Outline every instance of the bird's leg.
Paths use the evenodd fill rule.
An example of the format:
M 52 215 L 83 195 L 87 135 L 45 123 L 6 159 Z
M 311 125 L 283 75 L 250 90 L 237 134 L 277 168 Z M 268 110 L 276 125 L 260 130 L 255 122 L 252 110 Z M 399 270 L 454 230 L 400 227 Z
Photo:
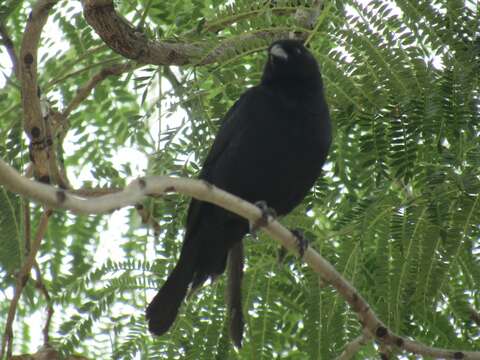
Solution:
M 279 264 L 283 263 L 284 260 L 287 254 L 287 251 L 285 247 L 281 246 L 280 246 L 277 253 L 277 260 Z
M 255 236 L 258 229 L 264 226 L 268 225 L 269 222 L 277 217 L 276 211 L 272 208 L 269 208 L 266 202 L 264 201 L 259 201 L 254 204 L 261 210 L 262 214 L 261 217 L 254 222 L 250 222 L 250 233 L 254 236 Z
M 298 251 L 301 258 L 303 258 L 305 252 L 308 248 L 308 241 L 305 237 L 302 230 L 298 229 L 297 229 L 290 230 L 297 240 Z

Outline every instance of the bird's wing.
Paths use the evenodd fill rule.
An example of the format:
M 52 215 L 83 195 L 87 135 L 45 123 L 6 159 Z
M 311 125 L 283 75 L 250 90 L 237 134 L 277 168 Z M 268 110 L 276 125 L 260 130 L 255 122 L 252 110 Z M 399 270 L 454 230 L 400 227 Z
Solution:
M 258 121 L 255 117 L 253 110 L 261 99 L 269 95 L 264 88 L 258 87 L 252 87 L 243 93 L 233 106 L 229 109 L 224 118 L 221 126 L 206 158 L 199 176 L 201 179 L 212 182 L 216 164 L 229 147 L 235 145 L 238 139 L 246 128 L 253 122 Z M 202 210 L 207 204 L 198 200 L 192 199 L 187 214 L 187 232 L 193 230 Z
M 228 146 L 234 142 L 235 137 L 241 133 L 251 120 L 251 117 L 245 116 L 247 112 L 250 112 L 252 105 L 261 95 L 262 89 L 255 87 L 246 91 L 227 112 L 210 150 L 204 162 L 200 177 L 208 181 L 209 179 L 209 172 L 217 160 L 224 152 Z

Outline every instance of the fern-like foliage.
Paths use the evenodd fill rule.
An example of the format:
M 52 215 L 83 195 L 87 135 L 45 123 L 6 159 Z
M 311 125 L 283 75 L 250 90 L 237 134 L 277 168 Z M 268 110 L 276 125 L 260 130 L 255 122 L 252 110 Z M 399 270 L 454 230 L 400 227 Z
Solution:
M 312 245 L 352 282 L 384 322 L 396 332 L 435 346 L 478 350 L 479 333 L 471 318 L 472 309 L 480 311 L 480 84 L 479 7 L 475 1 L 435 0 L 326 1 L 315 29 L 300 29 L 294 15 L 298 9 L 309 10 L 314 1 L 176 0 L 166 2 L 144 1 L 118 2 L 117 10 L 154 39 L 200 44 L 205 51 L 193 66 L 178 68 L 141 68 L 119 77 L 108 77 L 70 116 L 62 157 L 75 186 L 122 186 L 131 175 L 158 174 L 195 177 L 225 113 L 245 89 L 259 82 L 269 39 L 260 34 L 302 31 L 309 35 L 309 47 L 320 63 L 334 127 L 334 142 L 323 175 L 303 204 L 281 222 L 292 228 L 303 228 Z M 159 339 L 149 335 L 143 315 L 146 304 L 171 271 L 180 249 L 188 198 L 170 195 L 142 204 L 158 227 L 154 230 L 143 223 L 135 209 L 120 216 L 81 216 L 55 211 L 37 260 L 56 309 L 51 328 L 52 342 L 66 354 L 81 353 L 92 358 L 140 359 L 334 359 L 347 343 L 361 334 L 361 325 L 337 293 L 291 255 L 278 262 L 276 246 L 261 235 L 261 242 L 245 239 L 247 259 L 243 288 L 246 331 L 243 349 L 236 351 L 230 346 L 225 311 L 224 279 L 205 287 L 185 304 L 174 327 Z M 43 33 L 39 72 L 40 87 L 53 104 L 61 109 L 73 99 L 77 90 L 103 67 L 125 61 L 102 44 L 86 23 L 78 7 L 66 1 L 54 9 L 50 24 L 60 31 L 65 45 L 56 54 L 48 51 L 59 39 Z M 3 290 L 0 318 L 4 322 L 15 273 L 25 254 L 25 223 L 22 199 L 0 190 L 0 272 Z M 20 95 L 17 81 L 6 64 L 0 65 L 9 80 L 0 90 L 0 155 L 20 170 L 28 160 L 28 144 L 22 134 Z M 44 309 L 45 301 L 29 283 L 21 300 L 16 324 L 16 350 L 27 351 L 40 327 L 28 320 L 31 314 Z M 27 4 L 9 1 L 0 6 L 0 17 L 18 48 L 29 11 Z M 378 358 L 376 347 L 368 344 L 356 357 L 363 359 Z M 226 49 L 216 64 L 195 66 L 220 49 Z M 123 160 L 122 155 L 134 150 L 146 164 Z M 34 230 L 42 208 L 32 205 L 31 226 Z M 126 225 L 114 233 L 119 223 Z

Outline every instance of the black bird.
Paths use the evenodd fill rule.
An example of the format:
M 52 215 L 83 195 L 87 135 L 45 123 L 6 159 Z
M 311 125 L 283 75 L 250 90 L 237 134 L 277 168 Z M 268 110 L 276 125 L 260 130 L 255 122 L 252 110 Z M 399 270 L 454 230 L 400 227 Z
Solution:
M 322 80 L 317 61 L 301 42 L 294 40 L 282 40 L 272 43 L 268 50 L 268 59 L 259 85 L 246 90 L 240 98 L 227 113 L 203 166 L 199 177 L 250 202 L 264 201 L 279 215 L 287 214 L 303 200 L 318 177 L 327 156 L 331 140 L 331 128 L 328 108 L 324 96 Z M 192 199 L 187 216 L 186 231 L 179 260 L 166 282 L 153 299 L 146 311 L 150 331 L 157 335 L 163 334 L 170 328 L 187 293 L 202 285 L 208 279 L 224 273 L 229 252 L 233 248 L 241 250 L 241 240 L 249 230 L 249 224 L 245 219 L 212 204 Z M 237 278 L 237 283 L 229 287 L 234 290 L 234 299 L 230 299 L 231 306 L 239 306 L 240 302 L 241 261 L 244 254 L 236 254 L 237 270 L 233 272 Z M 242 327 L 241 309 L 237 309 L 238 334 L 233 336 L 236 345 L 240 347 Z

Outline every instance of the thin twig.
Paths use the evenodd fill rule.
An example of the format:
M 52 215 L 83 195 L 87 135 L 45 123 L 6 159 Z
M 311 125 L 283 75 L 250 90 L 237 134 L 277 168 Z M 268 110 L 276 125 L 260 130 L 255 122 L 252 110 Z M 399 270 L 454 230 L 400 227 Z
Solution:
M 31 218 L 30 207 L 30 203 L 29 199 L 24 199 L 23 202 L 23 206 L 24 228 L 24 236 L 25 254 L 27 254 L 27 256 L 30 251 L 31 239 Z
M 0 22 L 0 38 L 2 42 L 6 49 L 12 63 L 12 72 L 18 79 L 18 57 L 16 53 L 15 48 L 13 41 L 9 35 L 7 30 L 4 24 Z
M 196 28 L 189 31 L 185 34 L 186 36 L 191 35 L 198 33 L 212 32 L 216 33 L 226 28 L 235 23 L 257 17 L 262 15 L 268 11 L 276 15 L 287 15 L 298 11 L 298 8 L 290 6 L 264 6 L 256 9 L 252 9 L 239 14 L 236 14 L 212 21 L 206 21 L 200 25 Z
M 36 288 L 40 290 L 44 297 L 47 305 L 47 316 L 43 330 L 42 330 L 44 338 L 44 346 L 49 345 L 49 333 L 51 321 L 54 311 L 50 295 L 43 281 L 42 274 L 36 259 L 34 263 L 34 268 L 36 276 Z
M 109 76 L 115 75 L 119 75 L 130 70 L 134 69 L 137 65 L 131 63 L 129 64 L 118 64 L 108 67 L 102 69 L 89 80 L 87 84 L 78 89 L 76 94 L 74 98 L 62 113 L 63 117 L 67 118 L 73 110 L 74 110 L 80 105 L 82 101 L 86 99 L 91 92 L 95 87 Z
M 369 334 L 365 332 L 364 333 L 353 340 L 346 345 L 344 350 L 341 354 L 337 359 L 338 360 L 351 360 L 360 349 L 362 347 L 368 343 L 372 340 L 371 336 L 367 335 Z
M 4 334 L 2 341 L 2 347 L 0 353 L 0 359 L 3 359 L 5 353 L 8 360 L 12 356 L 13 334 L 12 328 L 16 313 L 17 306 L 23 290 L 29 278 L 32 267 L 35 261 L 35 258 L 40 246 L 48 226 L 48 221 L 51 214 L 51 210 L 46 210 L 41 217 L 33 243 L 31 245 L 30 251 L 22 267 L 16 277 L 16 282 L 14 295 L 10 303 Z M 6 353 L 4 352 L 6 347 Z

